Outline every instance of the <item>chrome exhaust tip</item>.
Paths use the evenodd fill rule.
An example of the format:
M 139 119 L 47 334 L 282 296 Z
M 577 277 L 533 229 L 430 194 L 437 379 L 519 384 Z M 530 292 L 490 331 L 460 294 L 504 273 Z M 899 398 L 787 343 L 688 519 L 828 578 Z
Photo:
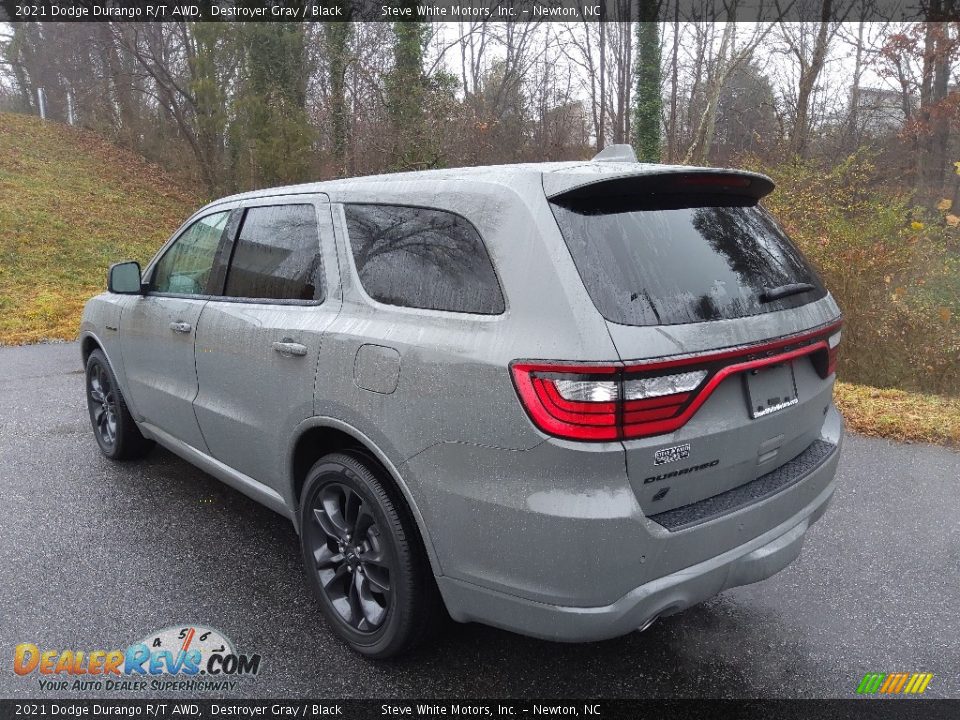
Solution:
M 659 614 L 654 616 L 645 622 L 642 626 L 638 628 L 638 632 L 643 632 L 647 630 L 659 619 L 660 615 Z

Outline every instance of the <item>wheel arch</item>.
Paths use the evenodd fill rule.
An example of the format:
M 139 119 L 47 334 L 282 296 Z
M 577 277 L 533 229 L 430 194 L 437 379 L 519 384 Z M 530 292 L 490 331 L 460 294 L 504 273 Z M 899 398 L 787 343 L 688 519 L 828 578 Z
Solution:
M 426 522 L 412 492 L 396 466 L 385 452 L 368 436 L 353 426 L 336 418 L 326 417 L 312 417 L 298 425 L 288 457 L 289 502 L 296 529 L 299 534 L 299 511 L 300 495 L 308 471 L 319 458 L 336 451 L 353 449 L 365 453 L 380 465 L 403 498 L 415 522 L 432 569 L 436 576 L 442 575 L 439 563 Z
M 89 331 L 82 334 L 80 341 L 82 358 L 85 369 L 88 360 L 93 351 L 99 349 L 110 362 L 103 345 L 95 335 Z
M 128 390 L 126 373 L 123 365 L 121 351 L 118 340 L 111 340 L 110 344 L 103 342 L 93 329 L 82 327 L 79 337 L 84 372 L 90 356 L 95 350 L 99 350 L 104 356 L 117 382 L 127 407 L 142 433 L 146 434 L 137 420 L 141 417 L 137 409 L 135 401 Z M 113 351 L 116 361 L 111 355 L 111 350 Z

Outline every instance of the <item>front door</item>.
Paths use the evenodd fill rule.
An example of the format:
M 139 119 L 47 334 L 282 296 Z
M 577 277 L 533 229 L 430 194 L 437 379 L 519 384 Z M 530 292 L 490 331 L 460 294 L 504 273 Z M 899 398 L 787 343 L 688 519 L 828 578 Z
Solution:
M 222 296 L 211 298 L 202 311 L 197 330 L 196 364 L 200 390 L 193 407 L 212 456 L 234 469 L 284 494 L 281 470 L 296 425 L 313 414 L 314 384 L 322 335 L 340 309 L 339 284 L 330 210 L 325 196 L 315 196 L 263 200 L 246 208 L 233 248 Z
M 156 427 L 192 447 L 205 451 L 206 447 L 193 408 L 198 389 L 198 382 L 194 354 L 195 332 L 205 304 L 218 247 L 225 232 L 230 212 L 212 213 L 197 220 L 184 230 L 146 274 L 147 292 L 124 309 L 120 322 L 120 339 L 128 390 L 137 419 Z

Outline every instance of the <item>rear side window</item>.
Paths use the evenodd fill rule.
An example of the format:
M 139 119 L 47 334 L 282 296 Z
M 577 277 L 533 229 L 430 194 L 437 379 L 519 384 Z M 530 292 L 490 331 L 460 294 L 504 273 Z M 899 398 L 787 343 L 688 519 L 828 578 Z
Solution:
M 314 301 L 321 300 L 323 295 L 318 225 L 313 205 L 305 204 L 253 207 L 246 211 L 233 251 L 226 281 L 225 296 L 260 299 Z
M 498 314 L 504 311 L 504 300 L 488 254 L 476 229 L 465 218 L 440 210 L 388 205 L 354 204 L 344 206 L 353 258 L 363 287 L 367 294 L 379 302 L 406 307 L 481 314 Z
M 772 216 L 752 200 L 666 197 L 648 196 L 642 200 L 585 200 L 567 204 L 552 203 L 553 211 L 586 288 L 601 314 L 612 322 L 631 325 L 665 325 L 737 318 L 795 307 L 825 296 L 826 290 Z M 772 300 L 764 296 L 767 291 L 800 283 L 809 283 L 813 289 Z

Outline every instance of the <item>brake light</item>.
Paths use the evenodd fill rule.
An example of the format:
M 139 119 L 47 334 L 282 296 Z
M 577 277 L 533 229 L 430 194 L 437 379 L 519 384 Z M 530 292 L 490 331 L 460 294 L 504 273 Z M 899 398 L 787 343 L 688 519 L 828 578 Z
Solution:
M 838 358 L 839 346 L 841 339 L 841 332 L 839 329 L 828 338 L 828 349 L 827 353 L 828 359 L 827 364 L 826 375 L 828 376 L 835 373 Z
M 751 186 L 751 179 L 746 177 L 733 175 L 726 173 L 713 173 L 709 174 L 688 174 L 682 175 L 676 178 L 672 184 L 676 187 L 725 187 L 746 188 Z
M 662 422 L 676 418 L 691 397 L 691 393 L 702 385 L 708 374 L 707 369 L 694 371 L 647 377 L 638 377 L 624 376 L 623 387 L 624 398 L 622 432 L 622 437 L 639 437 L 656 433 L 648 429 L 660 427 Z
M 619 396 L 619 383 L 616 376 L 618 371 L 615 365 L 591 366 L 514 363 L 511 368 L 516 388 L 524 407 L 537 427 L 551 435 L 574 440 L 614 440 L 618 439 L 617 416 L 617 403 Z
M 637 363 L 580 364 L 518 361 L 511 364 L 511 372 L 521 403 L 536 426 L 544 432 L 565 439 L 587 441 L 610 441 L 651 436 L 675 431 L 688 422 L 717 386 L 729 375 L 810 356 L 818 373 L 826 379 L 834 372 L 840 337 L 840 322 L 820 330 L 774 341 L 713 353 Z

